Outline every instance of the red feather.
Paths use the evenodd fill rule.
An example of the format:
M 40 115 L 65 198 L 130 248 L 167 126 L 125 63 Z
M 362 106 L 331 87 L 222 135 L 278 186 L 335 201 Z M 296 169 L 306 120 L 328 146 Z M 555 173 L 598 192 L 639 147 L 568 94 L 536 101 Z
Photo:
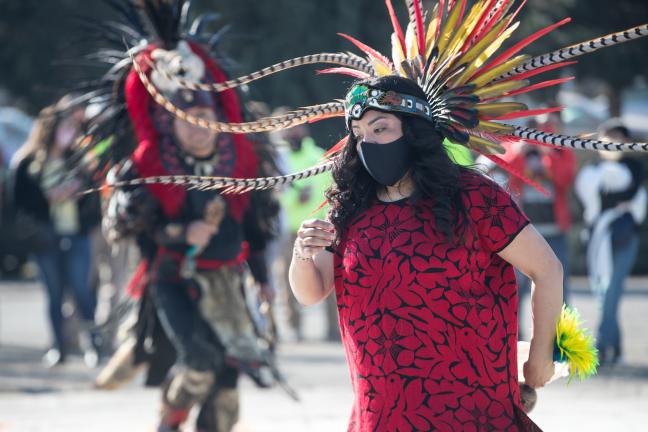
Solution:
M 370 75 L 364 72 L 356 70 L 351 68 L 343 67 L 338 67 L 334 68 L 330 68 L 322 70 L 319 70 L 315 73 L 320 74 L 338 74 L 351 76 L 360 79 L 366 79 L 370 77 Z
M 438 22 L 436 30 L 435 40 L 437 40 L 438 41 L 443 22 L 444 9 L 445 5 L 445 0 L 439 0 L 438 7 Z
M 464 14 L 467 6 L 467 0 L 461 0 L 461 8 L 457 22 L 455 26 L 455 29 L 459 26 L 463 19 Z M 452 9 L 451 7 L 450 10 Z
M 548 113 L 561 111 L 564 107 L 554 107 L 550 108 L 533 110 L 527 110 L 519 111 L 507 114 L 502 116 L 496 117 L 480 117 L 480 119 L 489 121 L 494 120 L 498 120 L 500 121 L 514 119 L 525 117 L 530 117 L 544 114 Z
M 495 155 L 485 154 L 479 152 L 502 168 L 525 183 L 541 192 L 546 196 L 550 196 L 547 190 L 546 190 L 539 184 L 530 179 L 516 169 L 510 164 L 499 157 Z
M 500 32 L 500 35 L 508 28 L 517 16 L 522 9 L 526 4 L 527 0 L 523 0 L 519 7 L 517 9 L 510 17 L 508 20 L 508 23 L 504 26 Z
M 370 57 L 372 57 L 386 64 L 391 68 L 393 68 L 391 61 L 385 56 L 376 50 L 363 43 L 349 35 L 342 33 L 336 33 L 340 36 L 348 40 Z
M 342 150 L 345 145 L 347 144 L 348 140 L 348 135 L 344 137 L 336 144 L 327 151 L 325 153 L 322 158 L 325 159 L 329 158 L 337 153 Z
M 506 4 L 511 0 L 506 0 L 508 1 L 503 2 L 499 8 L 495 13 L 491 19 L 486 23 L 484 27 L 477 36 L 478 40 L 481 35 L 484 35 L 490 31 L 495 24 L 499 22 L 499 20 L 504 13 L 506 9 Z
M 426 44 L 426 38 L 420 0 L 414 0 L 414 7 L 416 23 L 416 27 L 418 39 L 419 54 L 425 58 Z
M 539 89 L 561 84 L 575 79 L 575 77 L 567 77 L 558 79 L 546 81 L 522 88 L 518 90 L 512 91 L 501 96 L 482 101 L 484 102 L 495 100 L 505 97 L 509 97 L 530 92 Z
M 566 62 L 553 64 L 546 66 L 533 70 L 517 75 L 512 76 L 499 81 L 497 82 L 504 82 L 509 81 L 514 79 L 517 80 L 523 80 L 537 75 L 546 72 L 556 69 L 572 65 L 577 63 L 577 61 Z
M 390 17 L 394 30 L 399 40 L 402 50 L 403 56 L 406 56 L 406 45 L 404 36 L 403 31 L 399 23 L 392 4 L 391 0 L 385 0 L 385 1 Z
M 473 44 L 477 42 L 476 36 L 479 35 L 489 15 L 489 11 L 493 8 L 494 4 L 497 0 L 490 0 L 486 7 L 483 8 L 482 14 L 477 24 L 469 36 L 466 40 L 462 48 L 462 52 L 467 51 Z
M 545 28 L 529 36 L 516 44 L 504 52 L 489 64 L 481 69 L 471 77 L 469 81 L 473 80 L 477 77 L 508 60 L 514 55 L 538 39 L 559 27 L 571 21 L 571 18 L 566 18 L 561 21 Z

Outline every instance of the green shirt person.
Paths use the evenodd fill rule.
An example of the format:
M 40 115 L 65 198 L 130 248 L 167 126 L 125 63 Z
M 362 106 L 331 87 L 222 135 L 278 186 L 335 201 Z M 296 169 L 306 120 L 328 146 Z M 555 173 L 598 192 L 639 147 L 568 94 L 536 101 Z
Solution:
M 325 200 L 325 193 L 331 182 L 330 175 L 321 175 L 297 181 L 286 189 L 281 198 L 281 204 L 284 211 L 286 224 L 289 232 L 297 232 L 303 220 L 311 218 L 326 218 L 326 208 L 319 208 Z M 286 153 L 286 164 L 289 172 L 295 172 L 309 168 L 321 161 L 325 151 L 318 147 L 313 138 L 308 136 L 298 140 L 290 140 L 290 150 Z

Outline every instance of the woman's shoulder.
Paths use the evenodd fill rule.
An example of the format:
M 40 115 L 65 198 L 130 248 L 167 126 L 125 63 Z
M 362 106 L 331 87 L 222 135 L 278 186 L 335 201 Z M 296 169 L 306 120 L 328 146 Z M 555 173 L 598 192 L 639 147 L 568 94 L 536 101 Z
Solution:
M 471 169 L 465 169 L 461 171 L 460 178 L 460 190 L 464 192 L 479 190 L 492 193 L 492 191 L 506 193 L 503 188 L 492 179 L 477 170 Z

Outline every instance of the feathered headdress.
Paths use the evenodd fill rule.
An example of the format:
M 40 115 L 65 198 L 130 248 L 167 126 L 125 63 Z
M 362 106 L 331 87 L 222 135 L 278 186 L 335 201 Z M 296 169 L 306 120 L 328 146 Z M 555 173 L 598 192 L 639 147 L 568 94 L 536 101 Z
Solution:
M 568 18 L 538 31 L 506 49 L 501 48 L 520 24 L 515 20 L 526 1 L 514 9 L 515 0 L 479 0 L 469 9 L 466 0 L 439 0 L 431 11 L 423 12 L 422 0 L 406 0 L 409 12 L 409 22 L 403 31 L 390 0 L 385 0 L 393 29 L 391 36 L 392 54 L 388 57 L 350 36 L 341 34 L 362 52 L 362 56 L 349 53 L 322 53 L 290 59 L 239 78 L 216 84 L 203 84 L 161 71 L 169 80 L 186 89 L 222 92 L 290 68 L 311 64 L 331 64 L 336 66 L 319 72 L 341 74 L 363 79 L 395 75 L 416 81 L 426 96 L 424 100 L 405 95 L 372 94 L 369 88 L 353 88 L 345 101 L 337 100 L 328 103 L 300 108 L 283 115 L 246 123 L 210 121 L 192 116 L 176 106 L 160 92 L 142 70 L 143 65 L 136 61 L 134 65 L 145 87 L 158 103 L 177 116 L 191 123 L 220 132 L 245 133 L 272 131 L 333 117 L 360 115 L 368 107 L 373 106 L 418 114 L 432 121 L 443 136 L 452 142 L 463 145 L 485 156 L 507 169 L 507 164 L 496 155 L 503 152 L 502 141 L 523 139 L 528 142 L 546 146 L 593 150 L 630 151 L 648 151 L 647 143 L 613 143 L 560 135 L 508 124 L 507 120 L 532 116 L 561 109 L 529 110 L 524 104 L 502 100 L 530 91 L 563 83 L 571 78 L 532 82 L 539 74 L 573 64 L 572 58 L 648 35 L 648 24 L 587 41 L 535 57 L 524 54 L 524 50 L 536 40 L 569 22 Z M 229 192 L 240 192 L 252 189 L 266 189 L 327 171 L 333 167 L 333 159 L 311 169 L 286 176 L 266 178 L 162 177 L 137 180 L 141 183 L 167 182 L 205 189 L 217 188 Z M 332 159 L 346 143 L 344 139 L 327 154 Z
M 181 76 L 203 85 L 213 86 L 228 79 L 222 67 L 213 58 L 218 56 L 218 44 L 223 31 L 210 35 L 206 30 L 206 24 L 219 18 L 214 14 L 204 15 L 191 22 L 189 18 L 191 6 L 190 0 L 104 0 L 118 15 L 118 20 L 106 21 L 99 19 L 87 21 L 88 30 L 104 47 L 87 56 L 101 63 L 110 65 L 109 70 L 100 79 L 85 86 L 85 95 L 78 100 L 99 107 L 89 121 L 88 138 L 78 153 L 80 165 L 92 168 L 98 181 L 102 181 L 108 169 L 115 163 L 127 157 L 133 161 L 139 175 L 145 177 L 171 175 L 162 160 L 167 157 L 160 148 L 161 131 L 152 114 L 156 105 L 143 83 L 152 82 L 158 93 L 178 107 L 209 104 L 216 110 L 223 122 L 239 123 L 243 121 L 241 105 L 234 89 L 202 94 L 176 83 L 176 78 Z M 243 135 L 233 135 L 231 139 L 235 154 L 230 171 L 232 177 L 256 177 L 257 162 L 252 143 Z M 166 214 L 172 216 L 177 214 L 185 198 L 185 191 L 160 184 L 152 184 L 147 187 L 160 201 Z M 241 218 L 248 198 L 229 196 L 228 209 L 235 218 Z

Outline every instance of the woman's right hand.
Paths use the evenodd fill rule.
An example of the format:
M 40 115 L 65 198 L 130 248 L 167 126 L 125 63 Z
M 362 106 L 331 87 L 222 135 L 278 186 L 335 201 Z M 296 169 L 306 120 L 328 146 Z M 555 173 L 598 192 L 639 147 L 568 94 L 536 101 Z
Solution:
M 332 245 L 335 238 L 335 229 L 334 225 L 327 221 L 319 219 L 310 219 L 302 223 L 297 233 L 297 237 L 294 248 L 294 252 L 299 258 L 306 259 L 312 258 L 321 252 L 327 247 Z

